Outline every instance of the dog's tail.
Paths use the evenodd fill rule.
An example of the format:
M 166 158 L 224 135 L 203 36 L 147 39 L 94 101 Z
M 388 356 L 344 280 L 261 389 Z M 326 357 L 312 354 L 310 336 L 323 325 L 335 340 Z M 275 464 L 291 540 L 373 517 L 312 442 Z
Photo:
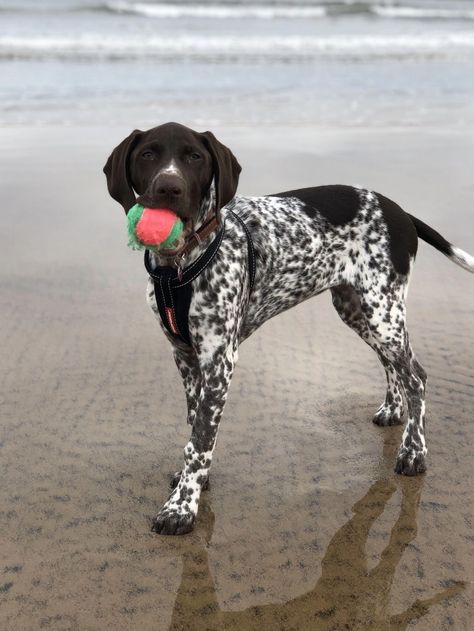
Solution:
M 415 227 L 418 237 L 426 242 L 440 251 L 452 261 L 458 265 L 471 272 L 474 273 L 474 257 L 466 252 L 450 243 L 441 235 L 422 221 L 409 214 L 409 216 Z

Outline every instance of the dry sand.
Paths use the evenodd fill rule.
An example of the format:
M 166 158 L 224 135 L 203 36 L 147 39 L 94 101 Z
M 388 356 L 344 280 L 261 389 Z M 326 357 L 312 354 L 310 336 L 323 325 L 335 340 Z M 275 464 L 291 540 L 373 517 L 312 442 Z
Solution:
M 168 475 L 179 467 L 187 436 L 184 394 L 167 344 L 144 301 L 145 275 L 140 254 L 127 250 L 122 211 L 107 196 L 101 168 L 109 152 L 128 129 L 1 129 L 2 246 L 0 250 L 1 355 L 0 628 L 10 631 L 205 630 L 448 629 L 473 628 L 473 465 L 472 422 L 474 398 L 473 322 L 474 278 L 427 246 L 421 245 L 409 295 L 409 326 L 414 347 L 428 372 L 427 415 L 429 450 L 429 473 L 414 480 L 395 476 L 393 466 L 402 427 L 380 429 L 369 420 L 384 396 L 384 376 L 372 351 L 339 321 L 325 294 L 271 321 L 244 344 L 222 423 L 209 489 L 203 496 L 195 532 L 185 537 L 162 537 L 149 532 L 149 522 L 167 496 Z M 257 194 L 321 183 L 359 184 L 379 190 L 436 227 L 459 246 L 474 252 L 474 135 L 430 130 L 326 131 L 315 129 L 216 129 L 216 133 L 234 149 L 244 167 L 240 193 Z

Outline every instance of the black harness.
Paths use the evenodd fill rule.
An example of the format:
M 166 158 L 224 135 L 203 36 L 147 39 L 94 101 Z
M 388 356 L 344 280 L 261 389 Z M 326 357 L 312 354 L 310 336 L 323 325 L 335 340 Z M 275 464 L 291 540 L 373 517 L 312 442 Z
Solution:
M 213 260 L 218 251 L 225 233 L 225 221 L 213 241 L 203 254 L 190 265 L 181 271 L 175 267 L 167 266 L 152 267 L 149 250 L 145 250 L 144 260 L 146 269 L 154 283 L 155 298 L 161 319 L 168 332 L 175 338 L 191 346 L 189 331 L 188 315 L 192 294 L 192 283 Z M 243 220 L 231 210 L 228 214 L 240 223 L 246 235 L 248 254 L 249 284 L 249 293 L 253 290 L 256 268 L 256 262 L 254 246 L 249 230 Z

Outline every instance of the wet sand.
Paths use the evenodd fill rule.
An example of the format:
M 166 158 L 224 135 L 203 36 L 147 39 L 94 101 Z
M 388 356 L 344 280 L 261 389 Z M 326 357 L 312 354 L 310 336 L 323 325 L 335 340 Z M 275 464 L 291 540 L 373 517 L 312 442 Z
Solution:
M 208 492 L 204 492 L 195 532 L 183 537 L 162 537 L 149 532 L 149 522 L 166 498 L 170 472 L 178 470 L 187 436 L 184 395 L 168 346 L 144 301 L 146 279 L 140 254 L 127 250 L 122 212 L 107 195 L 101 168 L 109 152 L 128 129 L 1 129 L 2 155 L 0 162 L 2 198 L 0 266 L 1 344 L 0 628 L 12 631 L 174 630 L 236 630 L 469 629 L 473 614 L 473 440 L 474 375 L 473 342 L 474 278 L 422 243 L 408 297 L 409 328 L 414 348 L 428 373 L 427 412 L 429 467 L 427 475 L 411 480 L 392 473 L 402 428 L 378 428 L 370 420 L 384 396 L 384 377 L 374 353 L 340 322 L 325 294 L 273 319 L 244 344 L 222 423 Z M 213 131 L 234 149 L 243 166 L 240 193 L 258 194 L 322 183 L 360 184 L 378 190 L 435 227 L 456 244 L 474 253 L 474 134 L 437 130 L 245 130 L 228 128 Z

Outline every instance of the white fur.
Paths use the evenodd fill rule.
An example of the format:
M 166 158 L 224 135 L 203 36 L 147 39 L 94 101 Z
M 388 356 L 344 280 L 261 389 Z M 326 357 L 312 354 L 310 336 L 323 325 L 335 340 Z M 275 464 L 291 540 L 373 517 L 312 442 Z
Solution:
M 448 257 L 454 262 L 465 269 L 473 273 L 474 273 L 474 257 L 461 249 L 455 246 L 451 246 L 451 255 Z

